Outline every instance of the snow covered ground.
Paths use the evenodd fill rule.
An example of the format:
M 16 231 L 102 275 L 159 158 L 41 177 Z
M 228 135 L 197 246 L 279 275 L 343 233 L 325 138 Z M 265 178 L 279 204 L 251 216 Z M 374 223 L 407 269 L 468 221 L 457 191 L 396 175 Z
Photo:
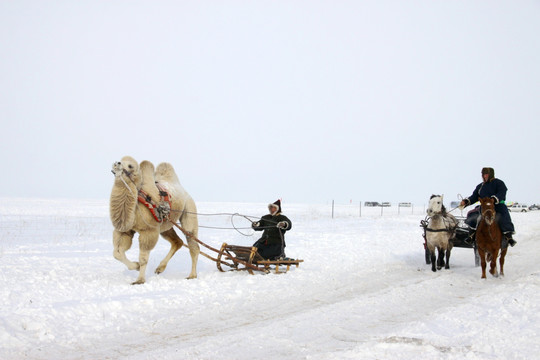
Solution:
M 506 259 L 506 277 L 480 280 L 480 268 L 474 266 L 473 250 L 455 248 L 451 258 L 451 269 L 433 273 L 425 262 L 419 221 L 424 218 L 424 208 L 387 208 L 381 217 L 380 208 L 363 208 L 360 218 L 358 205 L 338 206 L 332 220 L 330 204 L 310 205 L 283 204 L 284 212 L 293 222 L 293 229 L 287 235 L 287 256 L 305 259 L 302 265 L 286 274 L 250 275 L 244 272 L 219 273 L 214 263 L 200 257 L 197 280 L 186 280 L 190 266 L 189 254 L 184 248 L 176 254 L 163 274 L 155 275 L 153 271 L 168 251 L 168 243 L 162 239 L 151 254 L 146 285 L 131 286 L 137 275 L 112 257 L 112 243 L 107 201 L 2 199 L 0 211 L 0 359 L 416 359 L 534 359 L 540 355 L 540 264 L 537 258 L 540 251 L 540 212 L 513 213 L 518 245 L 510 249 Z M 258 237 L 246 237 L 236 231 L 201 228 L 200 239 L 217 248 L 223 242 L 250 246 Z M 266 212 L 266 204 L 198 203 L 200 213 L 236 213 L 260 216 Z M 231 227 L 231 216 L 200 216 L 199 223 L 206 226 Z M 134 260 L 138 255 L 138 241 L 127 255 Z M 248 226 L 241 217 L 234 217 L 234 226 Z

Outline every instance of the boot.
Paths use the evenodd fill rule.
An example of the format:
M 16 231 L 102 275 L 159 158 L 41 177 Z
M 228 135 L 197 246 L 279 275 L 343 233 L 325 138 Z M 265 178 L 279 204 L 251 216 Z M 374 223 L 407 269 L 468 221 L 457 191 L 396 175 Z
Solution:
M 509 245 L 507 237 L 504 234 L 501 239 L 501 250 L 507 249 L 508 247 L 508 243 Z
M 503 234 L 503 242 L 505 241 L 512 247 L 516 245 L 518 243 L 513 239 L 511 231 Z

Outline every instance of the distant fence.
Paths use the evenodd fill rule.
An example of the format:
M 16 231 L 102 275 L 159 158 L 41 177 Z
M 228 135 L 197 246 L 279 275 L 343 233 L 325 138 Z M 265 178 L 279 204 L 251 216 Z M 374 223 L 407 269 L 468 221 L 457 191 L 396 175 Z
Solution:
M 332 199 L 331 206 L 331 214 L 332 218 L 345 217 L 379 216 L 392 215 L 424 215 L 426 212 L 426 204 L 419 205 L 408 202 L 404 202 L 393 205 L 389 203 L 361 202 L 345 204 L 336 202 Z M 371 204 L 366 206 L 366 203 Z
M 106 239 L 109 241 L 112 237 L 112 226 L 109 218 L 105 217 L 45 215 L 38 216 L 34 215 L 0 215 L 0 248 L 4 245 L 9 245 L 13 243 L 22 244 L 29 242 L 32 244 L 47 244 L 59 242 L 70 242 L 79 243 L 82 241 L 86 244 L 101 239 Z

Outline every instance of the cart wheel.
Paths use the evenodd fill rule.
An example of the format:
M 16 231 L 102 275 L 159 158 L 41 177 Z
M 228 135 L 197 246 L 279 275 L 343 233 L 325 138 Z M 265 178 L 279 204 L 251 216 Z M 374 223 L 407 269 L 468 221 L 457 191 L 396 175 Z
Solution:
M 426 246 L 425 251 L 425 258 L 426 264 L 431 264 L 431 254 L 428 248 Z

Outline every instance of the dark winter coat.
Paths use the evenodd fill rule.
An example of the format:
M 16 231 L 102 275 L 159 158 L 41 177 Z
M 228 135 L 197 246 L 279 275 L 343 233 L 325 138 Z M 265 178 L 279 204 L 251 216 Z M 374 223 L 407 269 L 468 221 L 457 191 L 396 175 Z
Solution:
M 284 215 L 278 213 L 274 215 L 269 214 L 262 217 L 259 221 L 252 226 L 255 231 L 263 231 L 262 237 L 253 245 L 259 249 L 258 252 L 263 258 L 270 259 L 276 258 L 284 255 L 285 241 L 285 232 L 292 228 L 292 222 Z M 282 229 L 278 228 L 277 224 L 282 221 L 287 223 L 286 228 Z
M 261 239 L 267 245 L 272 245 L 284 243 L 284 236 L 285 232 L 291 229 L 292 225 L 291 221 L 284 215 L 279 213 L 273 216 L 269 214 L 262 217 L 258 223 L 258 226 L 253 226 L 254 231 L 263 231 Z M 286 222 L 288 226 L 284 229 L 277 228 L 277 224 L 282 221 Z
M 505 183 L 501 179 L 494 178 L 486 182 L 480 183 L 473 192 L 472 195 L 465 199 L 469 203 L 466 205 L 472 205 L 480 199 L 478 198 L 489 197 L 493 197 L 496 201 L 495 209 L 499 217 L 498 221 L 502 231 L 505 232 L 514 232 L 514 227 L 507 207 L 505 203 L 507 190 Z M 473 221 L 468 220 L 467 222 L 471 227 L 476 227 L 476 224 L 473 224 Z
M 501 179 L 494 178 L 489 181 L 481 183 L 476 187 L 471 196 L 468 197 L 469 204 L 473 204 L 478 201 L 482 197 L 495 197 L 497 204 L 504 204 L 506 198 L 507 188 L 505 184 Z

